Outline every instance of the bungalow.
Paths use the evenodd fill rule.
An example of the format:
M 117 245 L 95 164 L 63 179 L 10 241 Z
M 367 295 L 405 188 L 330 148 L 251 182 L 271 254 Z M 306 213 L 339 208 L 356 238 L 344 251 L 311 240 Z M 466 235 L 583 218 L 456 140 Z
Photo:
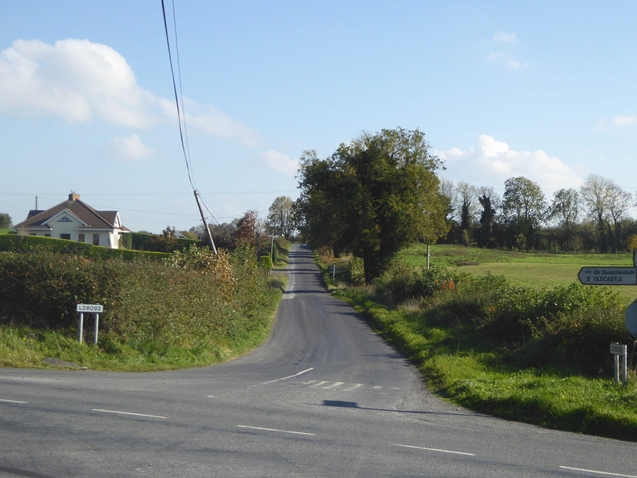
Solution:
M 122 225 L 117 211 L 97 211 L 87 204 L 80 200 L 80 194 L 72 193 L 67 200 L 47 210 L 31 210 L 26 220 L 13 227 L 21 234 L 58 238 L 82 242 L 89 242 L 96 245 L 114 249 L 118 249 L 120 235 L 131 232 Z

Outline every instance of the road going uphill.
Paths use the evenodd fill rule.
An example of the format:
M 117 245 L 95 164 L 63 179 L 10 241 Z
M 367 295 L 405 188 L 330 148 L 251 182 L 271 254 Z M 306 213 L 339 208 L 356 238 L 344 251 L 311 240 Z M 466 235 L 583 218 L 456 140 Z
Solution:
M 0 477 L 172 477 L 447 477 L 533 477 L 616 476 L 637 478 L 635 444 L 553 431 L 492 418 L 452 406 L 427 392 L 417 371 L 368 327 L 353 309 L 324 290 L 309 247 L 295 245 L 290 253 L 288 288 L 280 305 L 273 333 L 265 345 L 245 357 L 214 367 L 157 373 L 125 373 L 0 369 Z

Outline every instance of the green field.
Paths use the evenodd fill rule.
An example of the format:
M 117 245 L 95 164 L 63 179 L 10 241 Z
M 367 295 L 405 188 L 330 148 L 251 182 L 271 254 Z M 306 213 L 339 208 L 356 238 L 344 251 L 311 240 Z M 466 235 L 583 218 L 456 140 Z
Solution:
M 503 275 L 513 284 L 534 287 L 553 287 L 559 285 L 566 285 L 577 280 L 577 274 L 582 266 L 633 266 L 632 253 L 608 254 L 558 254 L 511 251 L 465 247 L 457 245 L 436 245 L 431 247 L 430 266 L 456 268 L 458 271 L 476 275 L 484 274 L 488 272 L 495 275 Z M 419 267 L 426 267 L 426 245 L 416 245 L 402 251 L 399 257 L 408 265 Z M 612 288 L 629 302 L 637 298 L 637 287 L 616 287 Z

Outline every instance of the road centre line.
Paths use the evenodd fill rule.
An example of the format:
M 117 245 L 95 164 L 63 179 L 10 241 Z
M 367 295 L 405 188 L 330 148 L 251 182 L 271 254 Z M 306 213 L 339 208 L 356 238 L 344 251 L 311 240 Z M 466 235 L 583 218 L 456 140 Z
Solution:
M 275 432 L 293 434 L 312 436 L 316 436 L 316 435 L 312 433 L 293 431 L 284 430 L 268 428 L 241 425 L 237 425 L 237 427 L 241 428 L 258 430 Z
M 469 456 L 476 456 L 475 454 L 471 453 L 463 452 L 448 450 L 423 447 L 407 445 L 397 444 L 393 444 L 393 446 L 408 448 L 439 452 L 446 453 L 462 455 Z
M 314 369 L 312 366 L 311 368 L 307 369 L 296 374 L 281 378 L 264 382 L 257 384 L 257 385 L 261 385 L 278 382 L 281 381 L 296 377 L 303 374 L 308 372 Z M 252 385 L 255 386 L 257 386 L 256 385 Z
M 0 399 L 0 402 L 8 403 L 21 404 L 27 404 L 27 402 L 23 401 L 12 400 L 4 399 Z
M 152 418 L 166 419 L 168 418 L 164 416 L 160 416 L 145 414 L 136 413 L 120 411 L 109 410 L 99 409 L 92 409 L 92 411 L 117 414 L 133 416 L 145 417 Z
M 637 478 L 637 475 L 630 475 L 622 474 L 607 472 L 593 470 L 577 468 L 565 466 L 559 466 L 559 468 L 567 470 L 577 471 L 608 476 L 611 476 L 627 478 Z

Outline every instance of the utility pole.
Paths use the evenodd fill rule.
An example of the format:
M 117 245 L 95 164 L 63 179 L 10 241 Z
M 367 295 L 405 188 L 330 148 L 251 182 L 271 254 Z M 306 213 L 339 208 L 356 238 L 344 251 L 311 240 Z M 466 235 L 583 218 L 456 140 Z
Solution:
M 210 231 L 207 223 L 201 206 L 198 191 L 194 189 L 194 193 L 198 207 L 203 223 L 205 230 L 206 230 L 210 245 L 215 255 L 217 254 L 217 250 L 215 246 L 213 238 Z

